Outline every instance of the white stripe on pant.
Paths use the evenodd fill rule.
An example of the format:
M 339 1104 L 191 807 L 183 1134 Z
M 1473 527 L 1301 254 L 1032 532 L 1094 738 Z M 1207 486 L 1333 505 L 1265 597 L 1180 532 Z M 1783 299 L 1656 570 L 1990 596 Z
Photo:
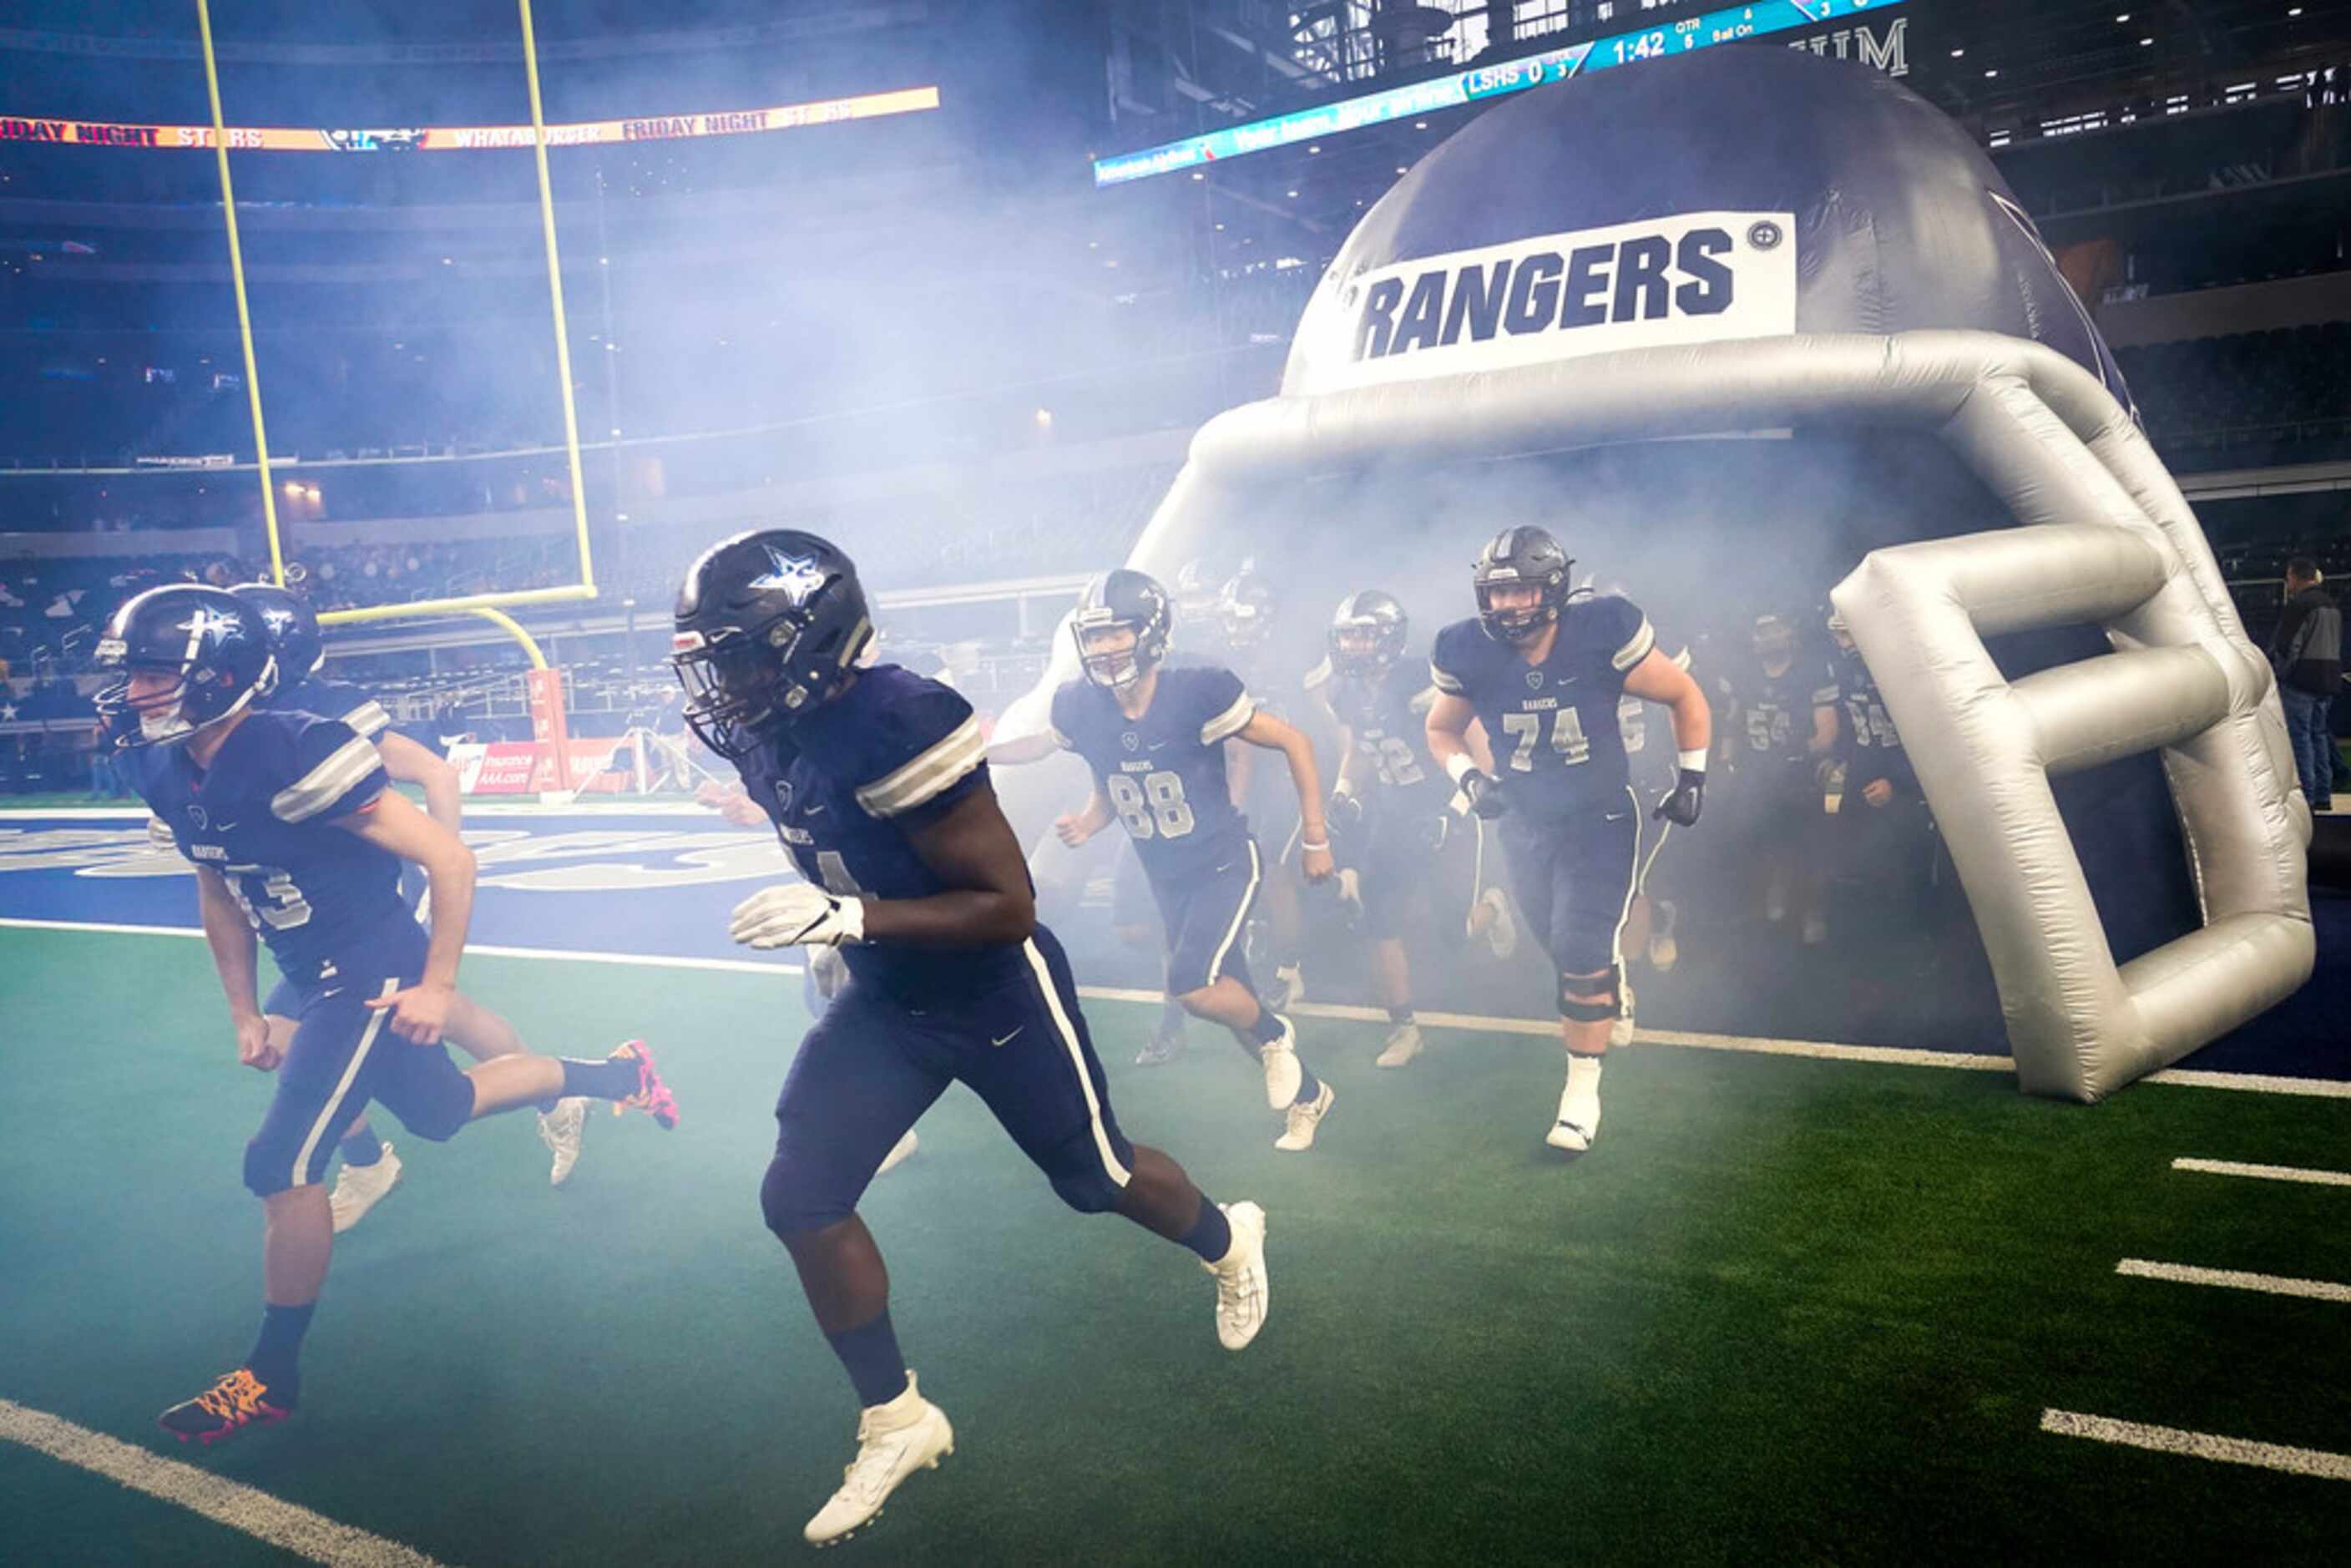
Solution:
M 373 1009 L 360 1040 L 336 1088 L 301 1146 L 291 1173 L 290 1186 L 308 1185 L 305 1169 L 321 1137 L 332 1124 L 392 1009 Z M 397 977 L 386 978 L 378 998 L 389 998 L 401 988 Z

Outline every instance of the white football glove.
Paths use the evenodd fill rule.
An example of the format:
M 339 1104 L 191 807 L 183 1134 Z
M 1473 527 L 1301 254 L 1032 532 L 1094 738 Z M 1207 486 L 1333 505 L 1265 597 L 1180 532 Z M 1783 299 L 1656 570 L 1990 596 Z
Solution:
M 803 881 L 769 886 L 738 904 L 732 912 L 729 935 L 736 943 L 762 950 L 798 946 L 830 947 L 863 941 L 863 904 L 860 899 L 839 897 Z

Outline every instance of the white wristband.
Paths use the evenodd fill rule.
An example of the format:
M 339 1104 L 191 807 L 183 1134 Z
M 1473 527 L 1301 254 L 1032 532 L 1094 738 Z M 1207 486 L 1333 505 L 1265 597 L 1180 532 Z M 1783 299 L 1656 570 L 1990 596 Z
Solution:
M 1446 768 L 1450 778 L 1458 785 L 1466 775 L 1476 770 L 1477 766 L 1473 758 L 1464 750 L 1452 755 L 1446 763 Z
M 862 945 L 864 941 L 864 903 L 861 898 L 849 897 L 841 899 L 840 915 L 841 934 L 835 946 Z
M 1678 754 L 1678 766 L 1682 770 L 1702 773 L 1706 770 L 1708 754 L 1706 748 L 1682 749 Z
M 1319 842 L 1306 841 L 1301 839 L 1300 849 L 1305 852 L 1329 852 L 1331 847 L 1327 841 Z

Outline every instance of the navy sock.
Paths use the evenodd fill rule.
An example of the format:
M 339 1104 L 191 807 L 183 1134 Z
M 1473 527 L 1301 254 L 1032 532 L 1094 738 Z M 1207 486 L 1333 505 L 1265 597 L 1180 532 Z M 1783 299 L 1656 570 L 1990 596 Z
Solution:
M 908 1376 L 887 1308 L 866 1324 L 826 1337 L 845 1367 L 863 1407 L 884 1405 L 899 1396 L 907 1386 Z
M 590 1061 L 565 1058 L 559 1060 L 564 1078 L 561 1094 L 566 1097 L 580 1096 L 617 1101 L 640 1092 L 640 1072 L 637 1061 L 628 1059 Z
M 1203 1194 L 1198 1217 L 1191 1229 L 1179 1239 L 1181 1244 L 1194 1252 L 1205 1262 L 1215 1263 L 1225 1258 L 1231 1249 L 1231 1231 L 1228 1218 L 1222 1209 Z
M 339 1150 L 345 1165 L 354 1167 L 365 1167 L 380 1163 L 382 1154 L 382 1145 L 371 1126 L 363 1123 L 347 1134 L 339 1145 Z
M 298 1358 L 301 1343 L 316 1309 L 315 1301 L 294 1307 L 266 1303 L 261 1327 L 246 1364 L 269 1389 L 271 1403 L 290 1408 L 299 1393 Z
M 1293 1100 L 1292 1104 L 1309 1104 L 1321 1094 L 1322 1085 L 1315 1074 L 1301 1063 L 1301 1080 L 1300 1088 Z
M 1416 1010 L 1411 1005 L 1398 1006 L 1387 1009 L 1392 1024 L 1400 1026 L 1416 1022 Z
M 1283 1032 L 1282 1020 L 1269 1009 L 1260 1008 L 1259 1016 L 1250 1031 L 1253 1040 L 1260 1046 L 1271 1043 L 1280 1039 Z

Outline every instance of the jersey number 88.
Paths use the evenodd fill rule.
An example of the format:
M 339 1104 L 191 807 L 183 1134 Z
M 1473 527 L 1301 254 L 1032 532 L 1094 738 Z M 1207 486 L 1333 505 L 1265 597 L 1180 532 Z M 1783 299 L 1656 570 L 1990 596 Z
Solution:
M 1195 816 L 1185 797 L 1181 776 L 1167 772 L 1153 772 L 1143 776 L 1140 785 L 1133 775 L 1114 774 L 1108 777 L 1107 789 L 1114 809 L 1132 837 L 1136 840 L 1181 838 L 1194 831 Z

